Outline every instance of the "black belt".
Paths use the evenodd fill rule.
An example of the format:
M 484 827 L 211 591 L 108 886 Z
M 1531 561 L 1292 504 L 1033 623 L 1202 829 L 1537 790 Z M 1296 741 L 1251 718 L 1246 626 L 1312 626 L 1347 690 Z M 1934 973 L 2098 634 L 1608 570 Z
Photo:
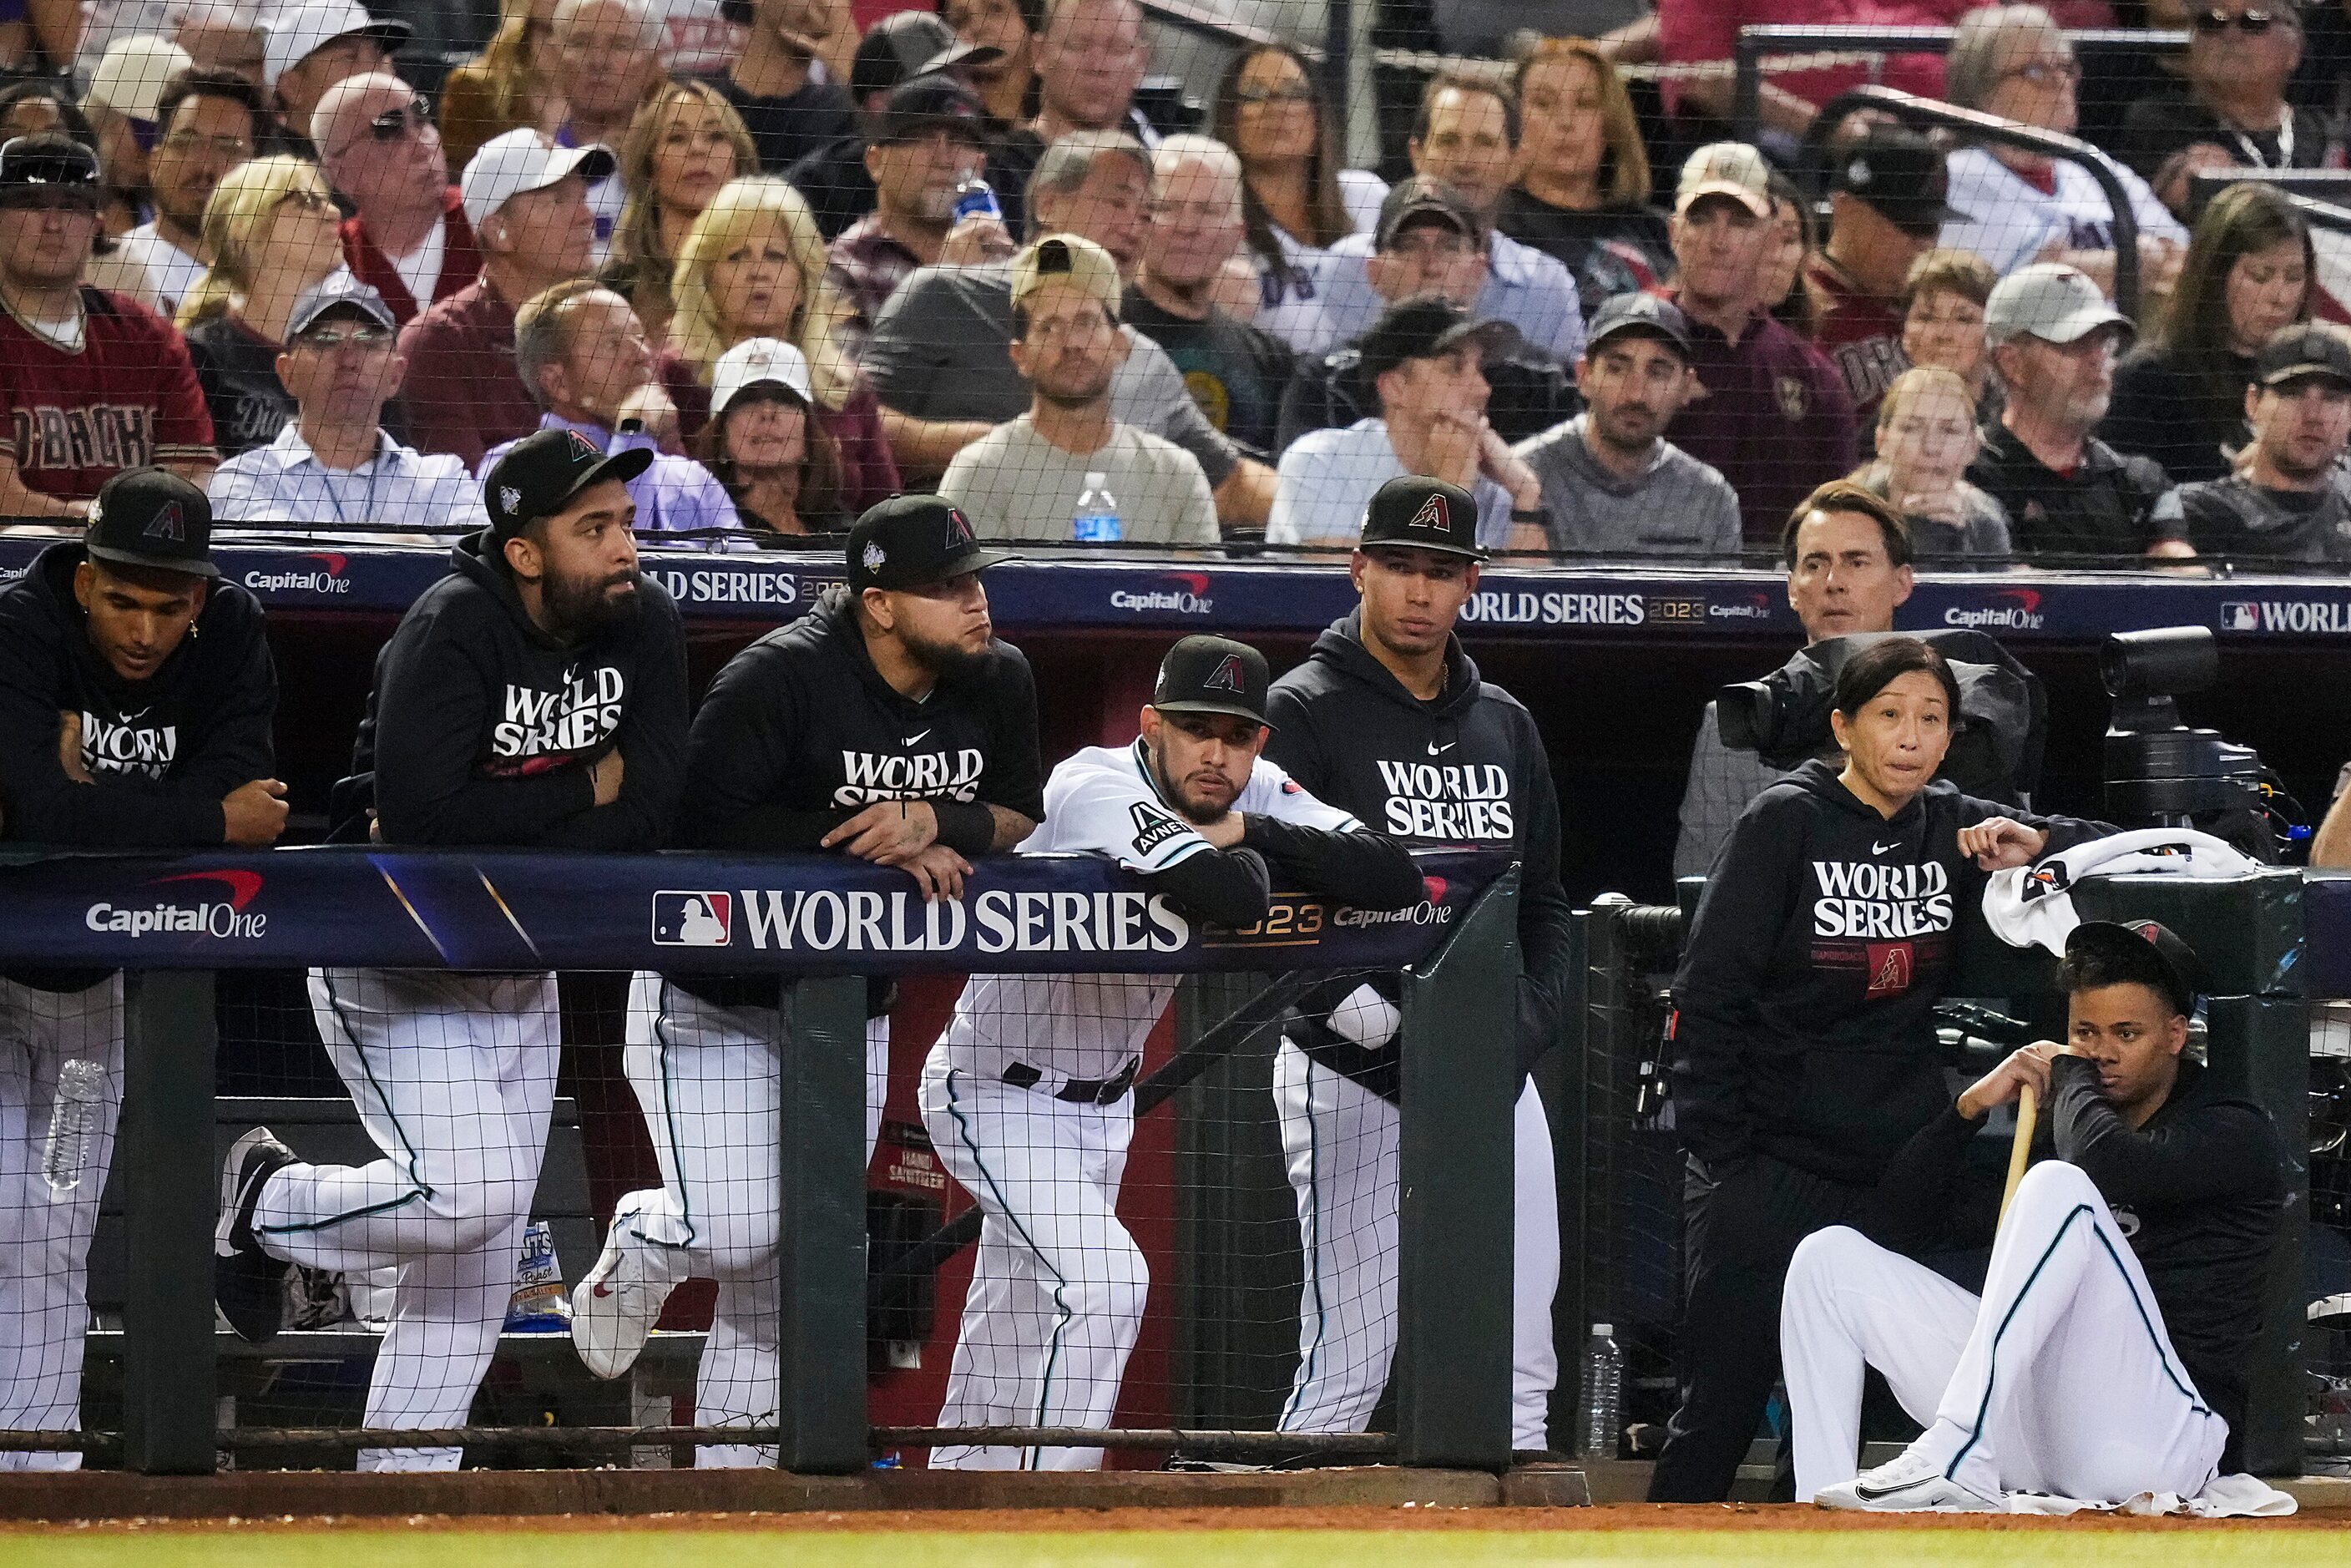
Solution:
M 1111 1105 L 1128 1095 L 1136 1079 L 1139 1059 L 1131 1057 L 1117 1075 L 1106 1080 L 1071 1080 L 1051 1096 L 1058 1100 L 1079 1104 Z M 1045 1077 L 1043 1071 L 1018 1061 L 1004 1069 L 1000 1081 L 1011 1086 L 1025 1090 L 1035 1088 Z

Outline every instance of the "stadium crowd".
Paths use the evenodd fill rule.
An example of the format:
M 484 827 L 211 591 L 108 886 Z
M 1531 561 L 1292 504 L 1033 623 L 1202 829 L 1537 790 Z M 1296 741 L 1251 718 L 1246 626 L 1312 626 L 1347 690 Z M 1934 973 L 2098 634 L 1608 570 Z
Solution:
M 2351 561 L 2351 355 L 2304 207 L 2251 181 L 2191 206 L 2199 171 L 2342 168 L 2342 7 L 2292 0 L 1967 5 L 1957 0 L 1789 7 L 1759 0 L 1671 0 L 1599 40 L 1518 36 L 1489 68 L 1427 74 L 1381 174 L 1347 165 L 1337 114 L 1311 59 L 1281 43 L 1238 48 L 1198 115 L 1141 91 L 1153 54 L 1136 0 L 949 0 L 858 26 L 849 7 L 799 0 L 505 0 L 489 44 L 423 96 L 401 73 L 411 23 L 341 0 L 0 0 L 0 517 L 71 521 L 120 468 L 158 461 L 208 486 L 225 519 L 431 538 L 478 525 L 480 475 L 508 443 L 549 427 L 658 457 L 632 486 L 638 529 L 716 549 L 803 548 L 901 490 L 939 489 L 993 537 L 1191 548 L 1259 535 L 1274 546 L 1345 545 L 1380 483 L 1416 474 L 1469 488 L 1489 548 L 1619 557 L 1769 550 L 1796 499 L 1848 476 L 1900 513 L 1917 559 L 2246 557 Z M 1813 124 L 1856 71 L 1800 67 L 1770 76 L 1757 143 L 1724 140 L 1738 26 L 1821 19 L 1956 26 L 1949 52 L 1884 60 L 1884 81 L 2035 131 L 2084 134 L 2119 161 L 2137 238 L 2134 314 L 2116 309 L 2115 214 L 2082 164 L 1859 115 Z M 2090 103 L 2069 26 L 2186 25 L 2185 55 L 2142 59 L 2126 101 Z M 1439 47 L 1458 26 L 1395 0 L 1391 34 Z M 1799 190 L 1797 136 L 1826 132 L 1825 189 Z M 1645 113 L 1623 67 L 1677 66 Z

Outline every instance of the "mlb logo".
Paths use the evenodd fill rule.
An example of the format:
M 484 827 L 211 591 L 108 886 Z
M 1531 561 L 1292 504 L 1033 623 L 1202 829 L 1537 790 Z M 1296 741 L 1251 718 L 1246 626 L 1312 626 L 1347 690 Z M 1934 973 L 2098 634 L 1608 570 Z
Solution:
M 716 892 L 662 891 L 653 894 L 652 942 L 660 946 L 708 948 L 727 946 L 731 939 L 731 894 Z
M 2233 632 L 2250 632 L 2259 630 L 2258 604 L 2248 601 L 2225 601 L 2220 608 L 2220 626 L 2222 630 Z

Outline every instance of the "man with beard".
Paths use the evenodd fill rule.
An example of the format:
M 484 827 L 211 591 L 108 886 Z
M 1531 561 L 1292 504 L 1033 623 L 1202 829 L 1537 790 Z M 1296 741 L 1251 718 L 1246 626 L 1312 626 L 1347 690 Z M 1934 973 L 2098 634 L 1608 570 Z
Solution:
M 1030 410 L 964 447 L 949 463 L 938 493 L 977 518 L 979 531 L 989 538 L 1066 541 L 1076 538 L 1073 521 L 1086 496 L 1106 493 L 1115 503 L 1116 532 L 1093 543 L 1215 545 L 1220 540 L 1212 491 L 1196 458 L 1170 441 L 1113 419 L 1111 383 L 1130 346 L 1116 319 L 1121 290 L 1117 264 L 1106 249 L 1072 233 L 1046 235 L 1021 250 L 1010 267 L 1015 335 L 1008 349 L 1014 367 L 1032 385 Z
M 256 139 L 265 123 L 259 94 L 245 78 L 223 72 L 190 69 L 165 84 L 156 110 L 160 138 L 148 161 L 154 219 L 121 235 L 111 253 L 93 261 L 87 277 L 96 286 L 129 294 L 168 317 L 205 272 L 199 235 L 206 202 L 224 175 L 255 155 Z
M 844 348 L 860 359 L 875 319 L 902 284 L 924 265 L 973 265 L 1010 249 L 1002 224 L 982 217 L 956 224 L 953 213 L 958 183 L 980 172 L 986 162 L 986 140 L 980 101 L 958 82 L 943 74 L 925 74 L 892 89 L 872 118 L 873 135 L 863 147 L 862 168 L 870 173 L 874 193 L 873 209 L 850 225 L 829 245 L 828 257 L 853 314 L 840 329 Z
M 1000 558 L 980 547 L 963 514 L 937 497 L 906 495 L 871 507 L 848 536 L 846 587 L 828 590 L 810 614 L 753 643 L 720 671 L 693 723 L 678 838 L 690 847 L 756 853 L 831 850 L 906 872 L 926 900 L 958 897 L 972 858 L 1009 850 L 1044 816 L 1033 679 L 1019 650 L 995 639 L 980 573 Z M 572 1338 L 585 1364 L 600 1377 L 621 1377 L 633 1363 L 673 1287 L 691 1275 L 717 1281 L 716 1313 L 697 1378 L 696 1420 L 708 1427 L 771 1421 L 779 1380 L 777 1180 L 778 1054 L 788 1047 L 778 977 L 638 974 L 632 988 L 624 1061 L 661 1162 L 663 1186 L 627 1195 L 618 1204 L 602 1254 L 574 1294 Z M 872 985 L 867 1040 L 866 1150 L 871 1156 L 887 1087 L 887 985 Z M 712 1444 L 697 1451 L 705 1468 L 773 1463 L 773 1448 Z
M 2252 438 L 2243 467 L 2224 478 L 2179 486 L 2157 504 L 2158 521 L 2184 521 L 2189 541 L 2201 554 L 2314 563 L 2351 562 L 2351 477 L 2340 465 L 2351 433 L 2351 340 L 2338 326 L 2308 324 L 2282 329 L 2266 341 L 2256 358 L 2254 378 L 2244 401 Z
M 945 1428 L 1018 1425 L 1092 1429 L 1109 1426 L 1148 1294 L 1146 1260 L 1114 1213 L 1134 1115 L 1131 1092 L 1145 1040 L 1177 988 L 1176 975 L 1073 974 L 975 976 L 922 1073 L 922 1115 L 942 1161 L 984 1212 L 983 1227 L 938 1424 Z M 1021 845 L 1023 852 L 1096 855 L 1144 878 L 1154 895 L 1152 919 L 1247 926 L 1265 918 L 1270 882 L 1364 909 L 1408 908 L 1426 895 L 1407 852 L 1343 810 L 1321 802 L 1259 754 L 1267 742 L 1268 668 L 1262 654 L 1242 643 L 1205 635 L 1184 638 L 1165 655 L 1132 747 L 1083 748 L 1056 767 L 1045 789 L 1045 823 Z M 932 1469 L 1098 1469 L 1101 1449 L 967 1444 L 934 1448 Z
M 350 777 L 332 798 L 336 836 L 395 846 L 646 852 L 662 847 L 675 816 L 687 721 L 684 645 L 677 608 L 659 585 L 639 574 L 625 485 L 648 461 L 639 450 L 606 455 L 570 431 L 547 431 L 519 443 L 487 476 L 489 528 L 455 548 L 452 572 L 414 601 L 381 654 Z M 376 1360 L 362 1421 L 371 1429 L 461 1427 L 497 1343 L 548 1134 L 560 1045 L 556 977 L 547 972 L 471 975 L 336 968 L 312 970 L 308 984 L 319 1032 L 382 1158 L 360 1166 L 308 1165 L 259 1127 L 231 1146 L 223 1176 L 215 1296 L 230 1327 L 252 1343 L 266 1343 L 281 1323 L 284 1274 L 291 1263 L 344 1274 L 397 1268 L 391 1324 Z M 455 1469 L 462 1456 L 455 1447 L 363 1449 L 360 1469 Z
M 1675 305 L 1652 294 L 1630 293 L 1611 298 L 1595 317 L 1576 377 L 1587 412 L 1515 448 L 1541 482 L 1544 543 L 1554 551 L 1635 555 L 1664 553 L 1737 554 L 1742 543 L 1738 497 L 1719 473 L 1661 438 L 1671 419 L 1700 390 L 1691 367 L 1687 322 Z

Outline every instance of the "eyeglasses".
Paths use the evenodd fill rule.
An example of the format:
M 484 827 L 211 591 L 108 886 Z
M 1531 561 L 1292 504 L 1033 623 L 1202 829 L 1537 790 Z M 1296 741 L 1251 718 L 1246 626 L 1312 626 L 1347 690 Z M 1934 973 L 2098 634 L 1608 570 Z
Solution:
M 1388 255 L 1426 262 L 1456 260 L 1471 254 L 1473 247 L 1468 240 L 1458 235 L 1430 235 L 1423 236 L 1399 236 L 1384 248 Z
M 392 331 L 378 327 L 359 327 L 341 333 L 323 330 L 304 333 L 296 339 L 297 345 L 326 355 L 349 347 L 362 351 L 373 351 L 388 348 L 393 340 Z
M 184 156 L 205 151 L 231 160 L 242 160 L 251 156 L 255 144 L 247 138 L 225 135 L 206 135 L 189 129 L 173 131 L 162 138 L 162 147 Z
M 384 111 L 372 118 L 367 125 L 367 136 L 379 143 L 390 143 L 399 141 L 413 131 L 419 136 L 433 129 L 432 109 L 423 98 L 418 97 L 407 105 Z
M 317 212 L 332 210 L 340 212 L 331 197 L 322 191 L 298 188 L 288 192 L 279 199 L 278 205 L 291 204 L 308 212 Z
M 2061 60 L 2035 60 L 2002 72 L 1998 79 L 2019 78 L 2037 88 L 2063 85 L 2078 85 L 2082 78 L 2082 68 L 2076 60 L 2067 58 Z
M 2224 35 L 2232 25 L 2241 33 L 2249 37 L 2264 37 L 2280 18 L 2266 9 L 2250 9 L 2235 15 L 2216 8 L 2195 15 L 2190 21 L 2196 34 L 2210 37 Z
M 1314 91 L 1310 84 L 1300 82 L 1270 87 L 1262 86 L 1241 87 L 1235 91 L 1238 101 L 1244 105 L 1310 103 L 1314 99 Z

